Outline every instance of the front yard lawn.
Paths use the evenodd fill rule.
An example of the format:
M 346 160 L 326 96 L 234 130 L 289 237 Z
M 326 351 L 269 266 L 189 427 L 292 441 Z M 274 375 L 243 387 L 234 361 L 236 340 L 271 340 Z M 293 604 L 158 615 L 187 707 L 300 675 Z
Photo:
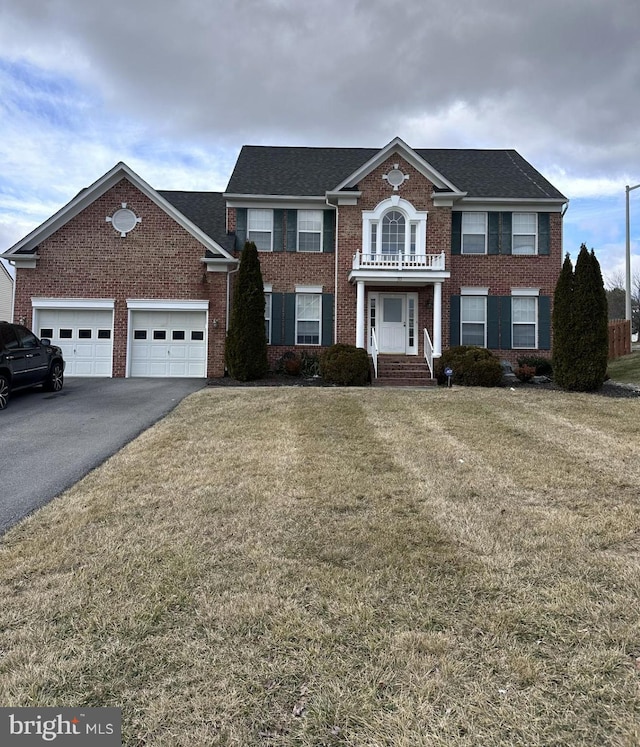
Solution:
M 607 370 L 610 377 L 615 381 L 640 386 L 640 351 L 635 351 L 630 354 L 619 358 L 609 362 Z
M 640 401 L 554 391 L 457 389 L 430 391 L 308 388 L 204 389 L 50 505 L 8 533 L 0 543 L 0 704 L 7 706 L 120 706 L 123 714 L 123 742 L 128 746 L 355 747 L 617 745 L 640 745 L 640 524 L 638 500 L 640 480 Z

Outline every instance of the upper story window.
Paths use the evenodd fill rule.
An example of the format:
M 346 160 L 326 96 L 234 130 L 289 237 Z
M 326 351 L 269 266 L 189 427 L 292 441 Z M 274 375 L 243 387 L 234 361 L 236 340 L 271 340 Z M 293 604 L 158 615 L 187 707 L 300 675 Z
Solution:
M 484 212 L 462 212 L 462 254 L 485 254 L 487 250 L 487 214 Z
M 323 210 L 297 210 L 297 247 L 299 252 L 322 252 L 323 214 Z
M 406 221 L 402 213 L 396 210 L 391 210 L 384 215 L 382 221 L 382 233 L 381 252 L 387 254 L 403 254 L 405 250 Z
M 363 253 L 373 255 L 379 254 L 396 255 L 408 255 L 425 254 L 426 250 L 426 234 L 427 212 L 417 211 L 409 202 L 395 196 L 380 203 L 374 211 L 363 211 Z
M 517 255 L 531 255 L 536 254 L 537 248 L 537 213 L 513 213 L 512 220 L 512 233 L 513 237 L 512 248 L 512 254 Z
M 248 209 L 247 214 L 247 240 L 254 242 L 259 251 L 272 251 L 273 247 L 273 211 L 269 209 Z

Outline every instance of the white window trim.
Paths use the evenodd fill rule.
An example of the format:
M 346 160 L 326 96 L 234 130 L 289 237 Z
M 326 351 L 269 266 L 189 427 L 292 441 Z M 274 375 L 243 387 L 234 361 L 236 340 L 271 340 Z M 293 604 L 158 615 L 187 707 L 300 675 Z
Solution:
M 538 228 L 539 222 L 538 217 L 538 213 L 526 212 L 521 211 L 519 212 L 512 212 L 512 256 L 536 256 L 538 253 Z M 533 234 L 529 233 L 516 233 L 514 229 L 515 217 L 517 215 L 535 215 L 535 231 Z M 534 249 L 532 253 L 514 253 L 513 249 L 515 244 L 515 236 L 531 236 L 532 234 L 534 238 Z
M 295 345 L 303 347 L 319 347 L 322 343 L 322 292 L 316 290 L 312 291 L 306 290 L 298 291 L 298 288 L 303 286 L 296 286 L 295 322 Z M 318 343 L 298 343 L 298 325 L 299 321 L 317 321 L 312 319 L 299 320 L 298 315 L 298 295 L 314 295 L 319 296 L 320 303 L 319 304 L 318 331 Z
M 485 211 L 463 211 L 461 214 L 461 227 L 460 250 L 461 255 L 470 256 L 480 256 L 487 255 L 488 251 L 488 213 Z M 464 216 L 468 214 L 471 215 L 484 215 L 484 252 L 464 252 L 464 238 L 465 234 L 464 227 Z
M 488 318 L 487 320 L 488 310 L 488 305 L 487 301 L 488 297 L 488 293 L 481 293 L 476 291 L 489 290 L 482 288 L 471 288 L 467 289 L 473 292 L 461 293 L 460 306 L 460 345 L 466 345 L 470 344 L 463 341 L 463 324 L 479 324 L 479 322 L 465 322 L 463 319 L 462 299 L 465 297 L 484 297 L 484 320 L 483 324 L 484 328 L 484 338 L 482 347 L 486 348 L 487 346 Z
M 539 296 L 540 292 L 540 288 L 511 288 L 511 296 L 524 296 L 528 297 L 535 296 Z
M 296 252 L 307 254 L 318 253 L 322 253 L 323 251 L 324 215 L 323 210 L 315 209 L 298 209 L 296 212 Z M 306 212 L 316 212 L 320 214 L 320 229 L 312 231 L 308 230 L 300 230 L 300 213 Z M 300 250 L 300 237 L 301 233 L 308 233 L 319 234 L 320 240 L 319 245 L 319 249 L 315 250 Z
M 460 291 L 460 295 L 468 296 L 472 295 L 483 296 L 489 296 L 489 287 L 473 287 L 461 287 Z
M 368 255 L 374 253 L 371 246 L 372 238 L 372 226 L 377 226 L 376 235 L 376 253 L 381 253 L 382 221 L 383 216 L 389 211 L 396 210 L 405 216 L 405 239 L 404 256 L 411 256 L 411 226 L 415 224 L 415 252 L 418 256 L 423 255 L 427 252 L 426 245 L 426 234 L 428 211 L 419 211 L 409 202 L 396 195 L 393 196 L 379 203 L 373 211 L 363 211 L 362 253 Z
M 270 245 L 269 249 L 258 249 L 258 251 L 265 252 L 273 252 L 274 230 L 274 214 L 272 209 L 266 208 L 247 208 L 247 241 L 252 241 L 250 234 L 252 230 L 261 233 L 270 233 Z M 250 226 L 250 217 L 252 212 L 256 212 L 258 211 L 269 212 L 271 218 L 269 230 L 263 229 L 252 229 Z
M 304 285 L 295 285 L 295 293 L 306 294 L 321 294 L 323 291 L 323 286 L 321 285 L 308 286 Z
M 530 325 L 532 322 L 515 322 L 513 316 L 513 305 L 512 303 L 511 316 L 511 345 L 513 350 L 534 350 L 538 349 L 539 343 L 539 326 L 538 321 L 539 311 L 538 294 L 529 293 L 527 294 L 519 292 L 514 293 L 512 288 L 512 297 L 517 298 L 530 298 L 535 301 L 534 308 L 534 319 L 533 323 L 535 332 L 534 335 L 534 346 L 516 346 L 514 341 L 515 339 L 514 331 L 517 324 L 519 326 Z M 514 289 L 520 291 L 525 289 Z

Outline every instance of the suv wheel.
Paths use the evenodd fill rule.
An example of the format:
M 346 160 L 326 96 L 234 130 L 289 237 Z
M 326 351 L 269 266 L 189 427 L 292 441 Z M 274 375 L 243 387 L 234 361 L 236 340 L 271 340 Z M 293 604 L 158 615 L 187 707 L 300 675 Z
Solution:
M 52 366 L 48 376 L 43 385 L 45 390 L 48 391 L 58 392 L 63 388 L 64 378 L 62 363 L 55 362 Z
M 6 376 L 0 374 L 0 410 L 4 409 L 7 406 L 10 394 L 10 389 L 9 382 Z

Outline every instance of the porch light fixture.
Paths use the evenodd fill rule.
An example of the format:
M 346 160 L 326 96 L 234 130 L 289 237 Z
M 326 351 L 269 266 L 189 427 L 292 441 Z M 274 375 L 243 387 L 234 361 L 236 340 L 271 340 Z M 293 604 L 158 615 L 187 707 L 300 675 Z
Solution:
M 632 329 L 632 324 L 631 281 L 631 262 L 630 239 L 630 214 L 629 195 L 631 191 L 640 188 L 640 184 L 632 186 L 627 185 L 625 188 L 626 196 L 626 251 L 625 255 L 626 263 L 626 276 L 625 299 L 625 318 L 630 321 L 630 329 Z

